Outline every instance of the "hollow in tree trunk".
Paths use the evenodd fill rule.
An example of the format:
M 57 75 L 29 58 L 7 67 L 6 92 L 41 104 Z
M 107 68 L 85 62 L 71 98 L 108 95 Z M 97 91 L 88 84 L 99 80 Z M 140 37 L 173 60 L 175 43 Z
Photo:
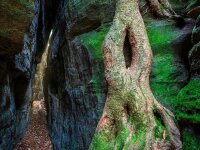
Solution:
M 175 149 L 181 149 L 180 133 L 173 120 L 173 114 L 158 102 L 153 95 L 149 85 L 149 75 L 151 70 L 152 58 L 152 53 L 143 20 L 139 11 L 138 0 L 117 0 L 115 18 L 114 16 L 113 24 L 105 39 L 103 46 L 105 70 L 105 73 L 108 84 L 108 94 L 103 114 L 98 126 L 92 142 L 89 149 L 96 149 L 94 150 L 102 149 L 106 150 L 107 149 L 131 149 L 145 149 L 147 150 L 152 149 L 156 150 Z

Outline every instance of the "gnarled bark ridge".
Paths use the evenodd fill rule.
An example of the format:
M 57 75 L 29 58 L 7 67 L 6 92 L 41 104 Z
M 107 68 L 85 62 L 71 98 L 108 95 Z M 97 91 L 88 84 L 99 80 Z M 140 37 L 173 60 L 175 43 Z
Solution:
M 143 20 L 139 10 L 138 1 L 136 0 L 117 0 L 116 11 L 112 26 L 106 37 L 103 45 L 105 69 L 106 78 L 108 83 L 108 94 L 106 103 L 102 117 L 98 125 L 96 133 L 89 149 L 98 149 L 98 141 L 104 143 L 106 148 L 103 149 L 139 149 L 143 148 L 147 150 L 152 149 L 181 149 L 180 133 L 173 120 L 173 114 L 158 102 L 153 95 L 149 85 L 149 75 L 151 70 L 152 58 L 152 53 Z M 159 126 L 159 122 L 165 128 L 158 139 L 155 135 L 156 131 Z M 130 54 L 128 55 L 123 55 L 123 50 Z M 139 138 L 141 134 L 139 133 L 144 133 L 143 138 Z M 142 141 L 137 141 L 137 139 L 145 139 Z M 106 146 L 107 142 L 108 146 Z
M 151 10 L 155 15 L 163 17 L 172 17 L 176 15 L 176 14 L 173 10 L 169 2 L 167 1 L 169 0 L 146 0 L 149 4 Z

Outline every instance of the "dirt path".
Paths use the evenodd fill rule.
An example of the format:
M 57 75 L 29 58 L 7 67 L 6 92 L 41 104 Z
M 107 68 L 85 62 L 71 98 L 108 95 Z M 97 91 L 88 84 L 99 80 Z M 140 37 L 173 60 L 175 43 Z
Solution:
M 31 121 L 30 123 L 27 131 L 24 138 L 23 139 L 17 146 L 15 149 L 16 150 L 52 150 L 52 146 L 50 138 L 48 134 L 47 124 L 46 115 L 46 111 L 44 103 L 44 101 L 35 101 L 33 102 L 32 111 Z

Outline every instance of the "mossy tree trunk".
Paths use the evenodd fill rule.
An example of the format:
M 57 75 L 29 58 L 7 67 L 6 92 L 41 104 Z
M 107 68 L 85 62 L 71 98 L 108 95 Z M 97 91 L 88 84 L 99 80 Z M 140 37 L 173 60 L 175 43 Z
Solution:
M 136 0 L 117 0 L 116 9 L 116 13 L 111 27 L 105 39 L 103 46 L 105 69 L 106 78 L 108 83 L 108 94 L 103 114 L 98 126 L 92 142 L 90 148 L 95 150 L 102 149 L 146 149 L 146 150 L 151 149 L 181 149 L 180 133 L 173 120 L 173 114 L 159 103 L 152 94 L 149 84 L 149 75 L 151 70 L 152 58 L 152 53 L 143 20 L 139 10 L 138 1 Z

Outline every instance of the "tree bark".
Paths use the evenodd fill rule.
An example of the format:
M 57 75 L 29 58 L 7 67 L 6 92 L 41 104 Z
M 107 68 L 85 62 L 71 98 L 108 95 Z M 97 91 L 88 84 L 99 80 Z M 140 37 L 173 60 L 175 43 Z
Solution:
M 152 12 L 157 16 L 162 17 L 171 17 L 176 16 L 176 14 L 173 10 L 169 2 L 167 1 L 169 0 L 146 0 L 148 3 Z
M 144 141 L 144 149 L 148 150 L 151 149 L 157 150 L 172 149 L 181 149 L 180 133 L 173 120 L 173 114 L 158 102 L 153 95 L 149 85 L 149 75 L 151 70 L 152 60 L 152 54 L 143 19 L 139 11 L 138 0 L 117 0 L 115 18 L 114 16 L 113 24 L 104 41 L 103 48 L 106 79 L 108 83 L 108 94 L 103 114 L 101 119 L 99 122 L 95 135 L 91 144 L 90 149 L 98 149 L 97 144 L 99 138 L 110 145 L 108 149 L 141 149 L 142 145 L 134 142 L 133 137 L 137 135 L 142 129 L 145 134 Z M 156 120 L 160 120 L 160 121 L 166 129 L 163 132 L 160 139 L 155 138 L 155 131 L 158 127 Z M 124 129 L 128 134 L 122 141 L 119 146 L 117 139 L 122 133 Z M 123 55 L 123 49 L 126 54 L 129 53 L 129 55 Z

